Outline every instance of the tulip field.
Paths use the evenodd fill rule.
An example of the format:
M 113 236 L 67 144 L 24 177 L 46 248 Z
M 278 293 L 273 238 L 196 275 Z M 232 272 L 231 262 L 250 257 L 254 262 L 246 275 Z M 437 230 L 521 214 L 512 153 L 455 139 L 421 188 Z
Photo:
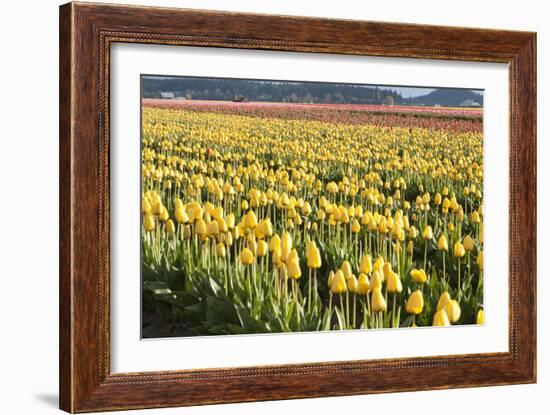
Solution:
M 477 109 L 326 105 L 278 103 L 199 102 L 180 100 L 142 100 L 142 238 L 141 255 L 143 310 L 176 328 L 180 335 L 238 334 L 441 326 L 483 323 L 483 150 L 482 111 Z

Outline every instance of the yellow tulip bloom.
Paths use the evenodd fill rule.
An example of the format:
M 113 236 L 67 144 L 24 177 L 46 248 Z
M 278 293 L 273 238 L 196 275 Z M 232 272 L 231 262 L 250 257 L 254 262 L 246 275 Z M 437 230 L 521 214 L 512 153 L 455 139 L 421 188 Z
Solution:
M 426 282 L 427 278 L 427 276 L 424 270 L 422 269 L 413 269 L 410 273 L 411 278 L 416 282 L 420 284 Z
M 334 294 L 340 294 L 346 292 L 347 288 L 346 280 L 344 274 L 342 270 L 338 270 L 334 275 L 331 282 L 330 287 L 331 292 Z
M 452 300 L 447 303 L 445 310 L 450 322 L 453 323 L 457 322 L 459 320 L 461 313 L 461 309 L 459 304 L 457 300 Z
M 439 299 L 436 309 L 437 311 L 444 310 L 446 309 L 447 305 L 451 300 L 451 298 L 448 292 L 446 291 L 442 293 Z
M 388 276 L 386 279 L 386 281 L 388 292 L 393 293 L 400 293 L 403 289 L 402 285 L 401 280 L 398 274 L 392 271 Z
M 465 249 L 461 242 L 460 241 L 456 241 L 458 242 L 455 242 L 453 252 L 454 257 L 458 258 L 462 258 L 465 254 Z
M 365 295 L 369 293 L 370 287 L 369 280 L 368 276 L 364 273 L 359 273 L 357 293 L 360 294 Z
M 154 230 L 155 228 L 155 221 L 153 215 L 149 214 L 146 214 L 144 217 L 144 221 L 143 221 L 145 229 L 145 230 L 149 232 Z
M 439 250 L 446 251 L 448 250 L 448 245 L 447 240 L 444 234 L 442 234 L 438 240 L 437 242 L 437 246 Z
M 420 290 L 417 290 L 412 293 L 407 301 L 405 308 L 408 313 L 411 314 L 417 315 L 421 313 L 423 309 L 424 305 L 424 301 L 422 293 Z
M 361 273 L 368 274 L 372 271 L 372 263 L 370 255 L 369 256 L 368 254 L 363 256 L 360 263 L 360 267 L 359 269 Z
M 463 243 L 464 249 L 468 252 L 472 251 L 474 248 L 474 241 L 470 235 L 468 235 L 464 238 Z
M 431 226 L 427 225 L 424 230 L 422 235 L 424 240 L 429 240 L 433 238 L 433 232 Z
M 372 309 L 375 312 L 382 312 L 386 311 L 387 307 L 387 305 L 384 297 L 382 294 L 380 289 L 375 289 L 377 290 L 373 290 L 371 299 Z
M 244 248 L 241 253 L 240 256 L 241 263 L 245 265 L 249 265 L 253 264 L 254 260 L 254 253 L 248 248 Z
M 484 324 L 484 310 L 482 309 L 480 309 L 477 314 L 476 319 L 476 324 L 480 325 Z
M 450 326 L 450 322 L 445 310 L 438 310 L 434 315 L 432 325 L 435 326 Z

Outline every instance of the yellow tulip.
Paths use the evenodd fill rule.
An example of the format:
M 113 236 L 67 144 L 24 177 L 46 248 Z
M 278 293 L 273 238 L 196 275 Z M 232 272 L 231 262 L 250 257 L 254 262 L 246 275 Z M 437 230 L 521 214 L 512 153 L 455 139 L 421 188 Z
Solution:
M 146 214 L 144 218 L 144 224 L 145 230 L 149 232 L 154 230 L 155 228 L 155 221 L 153 215 L 149 214 Z
M 448 250 L 448 245 L 447 240 L 444 234 L 442 234 L 438 240 L 437 242 L 437 246 L 439 250 L 446 251 Z
M 189 217 L 183 208 L 184 207 L 179 208 L 178 206 L 175 211 L 175 218 L 178 223 L 183 224 L 189 222 Z
M 313 240 L 308 244 L 308 248 L 306 253 L 307 265 L 309 268 L 316 269 L 320 268 L 322 264 L 320 252 L 315 242 Z
M 330 271 L 327 278 L 327 285 L 330 290 L 332 283 L 334 279 L 335 274 L 334 271 Z
M 380 255 L 376 260 L 373 266 L 373 270 L 382 272 L 385 261 L 384 260 Z M 383 278 L 383 275 L 382 276 Z
M 458 258 L 462 258 L 465 254 L 465 249 L 461 242 L 460 241 L 456 241 L 458 242 L 455 242 L 453 252 L 454 257 Z
M 479 214 L 477 211 L 475 211 L 471 214 L 470 218 L 470 222 L 476 224 L 481 222 Z
M 476 324 L 480 325 L 484 324 L 484 310 L 482 309 L 480 309 L 477 314 L 476 319 Z
M 386 281 L 388 292 L 393 293 L 400 293 L 403 289 L 402 285 L 401 280 L 398 274 L 392 271 L 388 276 L 386 279 Z
M 369 256 L 368 254 L 363 256 L 360 262 L 360 272 L 366 274 L 370 273 L 372 270 L 372 263 L 370 255 Z
M 288 232 L 284 232 L 281 239 L 281 257 L 282 261 L 286 261 L 292 249 L 292 239 L 289 233 Z
M 289 254 L 287 258 L 287 262 L 293 260 L 297 260 L 299 259 L 297 250 L 294 247 Z
M 420 284 L 426 282 L 427 278 L 427 276 L 424 270 L 422 269 L 413 269 L 410 273 L 411 278 L 416 282 Z
M 446 291 L 442 293 L 439 299 L 436 309 L 437 311 L 444 310 L 446 309 L 447 305 L 451 300 L 451 298 L 448 292 Z
M 371 299 L 372 309 L 375 312 L 382 312 L 386 311 L 387 307 L 387 305 L 384 297 L 382 294 L 380 289 L 375 289 L 377 290 L 373 290 Z
M 231 246 L 233 243 L 233 237 L 231 232 L 229 232 L 225 234 L 225 243 L 227 246 Z
M 483 223 L 482 221 L 479 225 L 479 241 L 481 244 L 483 243 L 484 227 Z
M 269 245 L 269 248 L 271 252 L 275 251 L 276 249 L 280 250 L 281 248 L 281 241 L 280 237 L 276 234 L 271 237 Z
M 170 218 L 166 223 L 166 231 L 168 234 L 169 235 L 174 235 L 175 231 L 175 227 L 174 223 Z
M 196 221 L 195 226 L 195 233 L 200 236 L 205 236 L 207 231 L 205 221 L 201 218 L 200 218 Z
M 323 221 L 324 220 L 326 216 L 325 211 L 321 209 L 322 210 L 318 210 L 317 214 L 317 218 L 319 221 Z
M 477 258 L 476 262 L 481 272 L 482 270 L 483 272 L 483 251 L 480 251 Z
M 346 292 L 347 288 L 346 280 L 344 274 L 341 270 L 337 270 L 333 277 L 330 285 L 330 289 L 333 294 L 340 294 Z
M 453 323 L 457 322 L 459 320 L 461 313 L 461 309 L 459 304 L 457 300 L 452 300 L 447 303 L 445 310 L 450 322 Z
M 225 257 L 226 255 L 226 251 L 225 247 L 223 243 L 220 242 L 216 244 L 216 255 L 219 257 Z
M 384 280 L 387 281 L 387 280 L 392 273 L 393 272 L 392 270 L 391 263 L 389 262 L 385 262 L 383 266 L 383 272 Z
M 259 240 L 261 241 L 258 241 L 256 249 L 256 254 L 258 257 L 262 257 L 265 256 L 268 250 L 268 243 L 263 240 Z
M 351 278 L 352 274 L 351 264 L 346 259 L 341 265 L 340 269 L 341 269 L 343 273 L 345 278 L 347 279 Z
M 279 265 L 283 262 L 281 258 L 281 252 L 280 248 L 277 248 L 273 250 L 272 259 L 273 264 L 278 265 Z
M 153 204 L 152 209 L 154 215 L 160 215 L 164 207 L 161 201 L 157 201 Z
M 359 233 L 361 228 L 361 227 L 358 221 L 356 220 L 354 220 L 351 228 L 351 232 L 354 233 Z
M 417 315 L 421 313 L 423 309 L 424 305 L 424 301 L 422 293 L 420 290 L 415 290 L 410 296 L 406 303 L 405 309 L 409 314 L 413 314 Z
M 169 214 L 167 208 L 163 206 L 159 215 L 159 219 L 163 221 L 167 221 L 169 218 Z
M 365 295 L 369 293 L 370 287 L 369 280 L 368 276 L 364 273 L 359 273 L 357 293 L 360 294 Z
M 146 214 L 147 213 L 151 213 L 151 209 L 152 210 L 150 202 L 149 202 L 146 197 L 142 198 L 142 213 Z
M 352 275 L 349 279 L 346 280 L 347 288 L 350 292 L 355 293 L 358 291 L 358 284 L 359 286 L 358 279 L 354 276 L 356 275 Z
M 450 326 L 450 322 L 445 310 L 438 310 L 434 315 L 432 325 L 435 326 Z
M 272 224 L 269 218 L 267 218 L 263 220 L 261 224 L 263 234 L 268 237 L 270 237 L 273 235 L 273 231 Z
M 464 249 L 468 252 L 472 251 L 474 248 L 474 241 L 469 234 L 464 238 L 463 243 Z
M 219 234 L 219 230 L 218 223 L 215 221 L 211 221 L 207 223 L 206 230 L 206 236 L 209 237 L 217 236 Z
M 245 265 L 249 265 L 253 264 L 254 260 L 254 255 L 252 251 L 248 248 L 244 248 L 241 253 L 240 256 L 241 263 Z
M 235 225 L 235 217 L 233 213 L 231 213 L 227 215 L 225 219 L 227 226 L 229 229 L 233 229 Z
M 413 255 L 414 249 L 414 245 L 412 240 L 410 240 L 407 245 L 407 252 L 409 255 Z
M 256 227 L 258 223 L 256 215 L 254 211 L 253 210 L 249 210 L 245 217 L 245 224 L 249 229 L 253 229 Z
M 422 235 L 424 240 L 429 240 L 433 238 L 433 232 L 431 226 L 427 225 L 424 230 Z
M 378 271 L 373 271 L 370 281 L 370 289 L 373 290 L 380 290 L 382 286 L 382 280 L 381 273 Z

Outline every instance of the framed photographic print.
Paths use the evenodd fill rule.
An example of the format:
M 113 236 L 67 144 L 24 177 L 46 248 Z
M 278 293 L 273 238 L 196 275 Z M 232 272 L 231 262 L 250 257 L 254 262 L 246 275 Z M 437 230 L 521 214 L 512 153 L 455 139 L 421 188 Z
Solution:
M 68 413 L 525 383 L 536 381 L 536 118 L 535 33 L 97 4 L 71 3 L 60 7 L 60 407 Z

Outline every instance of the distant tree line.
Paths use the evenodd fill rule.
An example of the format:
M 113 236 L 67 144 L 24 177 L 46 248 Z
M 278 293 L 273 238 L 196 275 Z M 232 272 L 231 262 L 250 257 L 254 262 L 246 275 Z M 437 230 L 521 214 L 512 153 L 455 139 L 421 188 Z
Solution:
M 379 104 L 396 105 L 405 103 L 405 99 L 397 92 L 393 90 L 371 86 L 348 84 L 301 82 L 285 82 L 207 78 L 176 78 L 142 77 L 142 97 L 147 98 L 161 98 L 161 93 L 170 92 L 176 97 L 197 100 L 231 100 L 237 97 L 243 97 L 251 101 L 280 102 L 320 103 L 365 104 Z

